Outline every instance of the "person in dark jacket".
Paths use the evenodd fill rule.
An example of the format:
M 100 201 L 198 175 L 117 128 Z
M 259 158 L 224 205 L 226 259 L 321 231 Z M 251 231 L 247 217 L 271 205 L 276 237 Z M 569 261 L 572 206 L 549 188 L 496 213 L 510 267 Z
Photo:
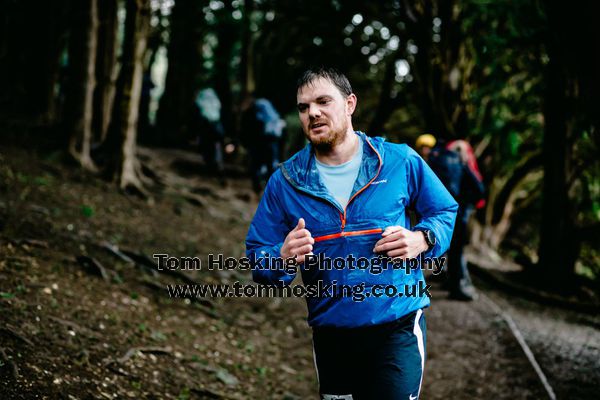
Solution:
M 242 109 L 241 132 L 242 143 L 248 151 L 250 160 L 250 167 L 253 189 L 256 193 L 260 193 L 264 186 L 263 182 L 269 178 L 278 166 L 280 161 L 279 149 L 285 126 L 285 121 L 280 116 L 270 101 L 264 98 L 255 99 L 253 94 L 249 94 L 243 103 Z
M 432 134 L 424 134 L 417 139 L 415 146 L 418 152 L 426 157 L 430 166 L 447 188 L 459 205 L 458 213 L 451 244 L 448 253 L 448 284 L 450 297 L 456 299 L 470 301 L 477 298 L 477 294 L 470 277 L 463 249 L 468 242 L 468 221 L 475 208 L 481 208 L 484 204 L 484 187 L 471 146 L 465 140 L 456 140 L 446 144 L 438 142 Z
M 309 144 L 281 165 L 270 178 L 249 229 L 246 241 L 246 254 L 253 263 L 253 278 L 256 282 L 286 288 L 296 276 L 296 269 L 272 268 L 272 258 L 294 260 L 300 268 L 304 288 L 312 294 L 306 296 L 309 324 L 313 329 L 313 345 L 321 399 L 415 399 L 419 397 L 425 361 L 426 328 L 423 310 L 431 304 L 417 256 L 423 255 L 423 264 L 443 254 L 449 245 L 458 205 L 421 157 L 407 145 L 390 143 L 379 137 L 370 137 L 352 128 L 352 115 L 358 102 L 346 76 L 331 69 L 304 72 L 297 85 L 297 106 L 302 127 Z M 419 219 L 413 227 L 406 211 L 410 207 L 418 211 Z M 394 268 L 414 259 L 413 269 Z

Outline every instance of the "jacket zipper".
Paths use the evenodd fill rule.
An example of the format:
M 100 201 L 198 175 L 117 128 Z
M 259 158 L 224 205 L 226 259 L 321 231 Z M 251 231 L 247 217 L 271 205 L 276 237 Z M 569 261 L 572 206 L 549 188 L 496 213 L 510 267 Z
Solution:
M 347 208 L 350 203 L 354 198 L 368 187 L 378 176 L 381 170 L 382 166 L 382 161 L 381 157 L 375 148 L 371 144 L 367 139 L 365 139 L 366 143 L 371 147 L 377 156 L 379 160 L 379 165 L 377 173 L 375 175 L 368 183 L 355 193 L 351 197 L 344 208 L 342 213 L 340 213 L 341 227 L 341 231 L 338 233 L 327 235 L 319 236 L 314 238 L 315 242 L 318 242 L 326 240 L 330 240 L 341 237 L 363 235 L 381 233 L 383 229 L 379 228 L 369 229 L 367 230 L 351 231 L 346 232 L 345 229 L 347 218 Z

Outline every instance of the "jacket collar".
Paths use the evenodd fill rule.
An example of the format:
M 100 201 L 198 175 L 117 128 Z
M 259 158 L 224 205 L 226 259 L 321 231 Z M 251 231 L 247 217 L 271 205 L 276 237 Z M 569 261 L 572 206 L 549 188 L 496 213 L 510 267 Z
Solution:
M 339 204 L 335 200 L 321 181 L 316 165 L 313 145 L 309 143 L 301 150 L 281 165 L 281 169 L 284 176 L 288 182 L 298 189 L 328 200 L 339 207 Z M 354 131 L 363 142 L 363 152 L 362 161 L 357 178 L 354 185 L 351 196 L 358 191 L 377 175 L 383 160 L 383 138 L 370 138 L 360 131 Z

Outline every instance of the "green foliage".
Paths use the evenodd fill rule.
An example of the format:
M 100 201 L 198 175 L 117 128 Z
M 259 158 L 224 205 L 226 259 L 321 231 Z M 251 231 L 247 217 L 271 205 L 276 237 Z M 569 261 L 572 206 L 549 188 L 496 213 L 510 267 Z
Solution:
M 88 218 L 91 218 L 94 214 L 94 210 L 92 206 L 88 205 L 82 205 L 81 207 L 81 211 L 82 215 Z
M 52 178 L 49 176 L 38 176 L 33 179 L 33 183 L 39 186 L 50 186 L 52 182 Z
M 186 387 L 182 389 L 181 390 L 178 396 L 178 400 L 187 400 L 191 398 L 191 392 L 189 388 L 187 387 Z

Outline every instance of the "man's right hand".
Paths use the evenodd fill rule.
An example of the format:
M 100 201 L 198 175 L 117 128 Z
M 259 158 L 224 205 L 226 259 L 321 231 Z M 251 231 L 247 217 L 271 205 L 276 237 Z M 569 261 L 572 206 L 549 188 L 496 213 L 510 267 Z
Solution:
M 311 256 L 314 242 L 310 232 L 305 227 L 305 222 L 303 218 L 300 218 L 296 226 L 286 237 L 280 252 L 281 257 L 285 259 L 292 257 L 295 257 L 297 263 L 304 263 L 306 254 Z

